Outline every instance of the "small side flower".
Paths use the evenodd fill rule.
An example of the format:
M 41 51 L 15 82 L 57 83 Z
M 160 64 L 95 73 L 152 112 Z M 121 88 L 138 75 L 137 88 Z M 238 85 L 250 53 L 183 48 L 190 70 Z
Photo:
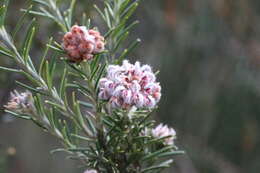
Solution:
M 173 128 L 169 128 L 167 125 L 159 124 L 158 126 L 151 130 L 151 135 L 155 138 L 161 138 L 166 137 L 163 142 L 166 145 L 174 145 L 174 141 L 176 138 L 176 132 Z
M 22 93 L 18 93 L 15 89 L 10 95 L 10 99 L 8 103 L 4 107 L 8 110 L 13 111 L 19 113 L 32 113 L 30 112 L 34 111 L 34 105 L 33 101 L 32 94 L 28 91 Z
M 93 29 L 89 30 L 84 26 L 82 26 L 74 25 L 69 32 L 64 35 L 62 44 L 65 51 L 67 52 L 69 60 L 75 62 L 80 62 L 84 60 L 91 60 L 95 54 L 99 53 L 103 51 L 104 51 L 104 44 L 105 46 L 104 38 L 99 32 Z

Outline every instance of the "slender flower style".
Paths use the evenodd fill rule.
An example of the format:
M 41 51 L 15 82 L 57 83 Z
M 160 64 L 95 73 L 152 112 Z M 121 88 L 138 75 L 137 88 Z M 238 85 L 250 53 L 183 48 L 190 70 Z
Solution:
M 159 101 L 161 96 L 161 88 L 160 83 L 156 82 L 156 78 L 149 65 L 145 65 L 141 66 L 139 62 L 134 63 L 136 64 L 130 64 L 126 59 L 122 66 L 116 65 L 109 65 L 107 69 L 107 73 L 106 77 L 101 79 L 99 83 L 100 92 L 99 93 L 99 98 L 105 100 L 109 101 L 113 108 L 129 108 L 135 106 L 138 108 L 154 108 Z
M 83 173 L 99 173 L 95 170 L 93 169 L 91 170 L 87 170 Z
M 28 91 L 22 93 L 18 93 L 15 89 L 12 93 L 11 91 L 11 97 L 8 103 L 4 107 L 9 110 L 20 113 L 30 113 L 33 109 L 33 103 L 32 94 Z
M 153 137 L 158 138 L 166 137 L 168 138 L 166 138 L 164 140 L 164 144 L 167 145 L 174 145 L 174 141 L 176 138 L 176 133 L 174 129 L 173 128 L 169 128 L 167 125 L 159 124 L 158 126 L 151 130 L 151 133 Z M 168 137 L 166 136 L 170 136 Z
M 80 26 L 74 25 L 71 29 L 71 31 L 65 34 L 63 38 L 63 47 L 69 56 L 69 60 L 73 61 L 74 62 L 80 62 L 83 60 L 91 60 L 95 54 L 102 52 L 104 49 L 104 45 L 105 45 L 104 41 L 104 37 L 100 35 L 101 34 L 97 31 L 92 29 L 88 30 L 85 26 Z

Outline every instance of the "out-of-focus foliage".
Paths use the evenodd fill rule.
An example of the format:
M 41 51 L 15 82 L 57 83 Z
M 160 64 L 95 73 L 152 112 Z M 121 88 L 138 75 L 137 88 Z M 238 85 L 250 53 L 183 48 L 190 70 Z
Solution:
M 143 58 L 142 60 L 153 64 L 156 69 L 162 69 L 159 76 L 163 89 L 163 96 L 157 118 L 167 122 L 177 128 L 178 140 L 186 151 L 187 155 L 178 157 L 176 167 L 168 172 L 193 173 L 258 173 L 260 158 L 259 136 L 260 120 L 259 116 L 260 108 L 259 68 L 260 64 L 260 27 L 259 23 L 260 3 L 256 0 L 239 0 L 235 1 L 227 0 L 199 0 L 195 1 L 187 0 L 165 0 L 157 1 L 145 0 L 138 11 L 138 18 L 141 22 L 135 33 L 142 38 L 143 44 L 136 54 L 130 56 Z M 41 173 L 45 172 L 66 173 L 79 171 L 71 169 L 68 161 L 49 156 L 47 152 L 56 141 L 54 139 L 50 141 L 48 136 L 44 134 L 38 135 L 40 130 L 28 123 L 10 119 L 7 115 L 2 115 L 0 119 L 0 140 L 1 150 L 6 150 L 10 145 L 17 146 L 17 159 L 9 161 L 9 166 L 15 168 L 19 164 L 19 171 L 15 170 L 7 173 L 23 172 L 30 173 L 36 172 Z M 14 87 L 14 79 L 21 77 L 7 73 L 0 73 L 1 88 L 0 93 L 1 105 L 7 101 L 9 91 Z M 84 10 L 95 19 L 97 26 L 100 23 L 96 13 L 87 5 L 82 5 L 80 11 Z M 51 25 L 43 19 L 40 30 L 47 27 L 50 33 L 55 33 L 55 26 Z M 36 47 L 42 46 L 47 37 L 43 34 L 37 35 L 38 43 Z M 15 17 L 10 14 L 8 22 L 10 27 L 14 26 Z M 13 8 L 16 14 L 23 2 L 19 0 Z M 0 63 L 9 64 L 6 59 L 1 58 Z M 18 38 L 24 35 L 18 33 Z M 79 2 L 83 4 L 88 4 L 84 1 Z M 39 52 L 33 52 L 37 56 Z M 30 152 L 24 152 L 31 148 Z

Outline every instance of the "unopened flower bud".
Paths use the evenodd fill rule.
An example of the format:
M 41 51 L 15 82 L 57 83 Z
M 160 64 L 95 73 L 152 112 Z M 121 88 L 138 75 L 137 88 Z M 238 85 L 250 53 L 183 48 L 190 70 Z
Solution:
M 100 33 L 99 32 L 92 29 L 91 30 L 87 30 L 87 28 L 83 26 L 80 26 L 74 25 L 69 32 L 64 35 L 62 44 L 64 49 L 67 53 L 69 56 L 69 60 L 73 61 L 74 62 L 80 62 L 84 60 L 91 60 L 95 54 L 102 52 L 104 49 L 105 42 L 104 41 L 104 37 L 100 35 Z

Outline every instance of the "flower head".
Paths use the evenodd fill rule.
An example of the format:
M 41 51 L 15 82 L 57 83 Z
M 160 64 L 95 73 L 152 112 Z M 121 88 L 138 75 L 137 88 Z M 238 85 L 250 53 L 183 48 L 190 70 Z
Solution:
M 69 56 L 70 61 L 79 62 L 83 60 L 88 60 L 92 59 L 94 55 L 103 51 L 105 43 L 104 42 L 104 37 L 102 37 L 98 31 L 94 30 L 93 29 L 89 30 L 84 26 L 80 26 L 74 25 L 69 32 L 66 33 L 63 38 L 63 47 Z
M 83 173 L 97 173 L 97 171 L 93 169 L 91 170 L 87 170 Z
M 28 113 L 32 111 L 33 107 L 33 103 L 32 94 L 28 91 L 22 93 L 18 93 L 15 89 L 12 93 L 11 91 L 11 97 L 8 103 L 4 106 L 6 109 L 14 111 L 20 113 Z
M 99 84 L 100 91 L 99 94 L 99 98 L 105 100 L 109 100 L 113 108 L 130 108 L 131 106 L 135 106 L 139 108 L 154 108 L 159 101 L 161 96 L 161 88 L 160 83 L 156 82 L 156 78 L 149 65 L 145 65 L 141 66 L 139 62 L 134 63 L 136 64 L 130 64 L 126 59 L 121 66 L 117 65 L 109 65 L 107 69 L 107 75 L 105 78 L 101 78 Z
M 174 129 L 173 128 L 169 128 L 167 125 L 159 124 L 158 126 L 151 130 L 152 136 L 156 138 L 168 137 L 164 139 L 164 144 L 167 145 L 173 145 L 174 143 L 174 139 L 176 139 L 176 133 Z

